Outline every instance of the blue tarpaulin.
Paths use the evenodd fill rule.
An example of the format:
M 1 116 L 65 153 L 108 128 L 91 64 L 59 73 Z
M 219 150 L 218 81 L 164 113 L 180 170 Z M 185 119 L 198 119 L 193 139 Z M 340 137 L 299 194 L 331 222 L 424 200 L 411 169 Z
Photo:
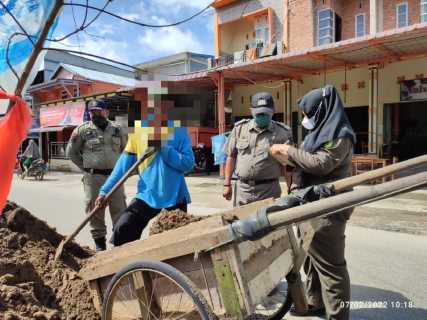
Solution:
M 225 134 L 213 136 L 211 137 L 212 143 L 212 152 L 214 155 L 214 164 L 217 165 L 225 164 L 227 156 L 225 150 L 225 146 L 227 139 L 229 133 L 225 133 Z

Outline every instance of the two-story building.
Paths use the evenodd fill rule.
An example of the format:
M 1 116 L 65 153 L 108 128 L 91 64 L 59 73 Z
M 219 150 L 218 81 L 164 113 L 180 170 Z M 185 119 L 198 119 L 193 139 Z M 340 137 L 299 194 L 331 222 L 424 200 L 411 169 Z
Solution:
M 295 136 L 300 143 L 304 135 L 300 122 L 301 117 L 296 104 L 297 99 L 313 88 L 331 84 L 337 87 L 346 106 L 346 110 L 357 134 L 358 142 L 354 151 L 361 154 L 374 154 L 380 157 L 396 156 L 403 159 L 427 152 L 427 40 L 427 0 L 249 0 L 218 0 L 213 4 L 216 9 L 214 23 L 216 57 L 210 63 L 210 69 L 197 75 L 181 77 L 181 81 L 197 81 L 210 78 L 217 88 L 218 117 L 220 130 L 225 130 L 224 108 L 228 99 L 232 101 L 231 106 L 234 119 L 250 116 L 249 103 L 251 97 L 255 92 L 263 90 L 272 92 L 276 103 L 276 118 L 292 126 Z

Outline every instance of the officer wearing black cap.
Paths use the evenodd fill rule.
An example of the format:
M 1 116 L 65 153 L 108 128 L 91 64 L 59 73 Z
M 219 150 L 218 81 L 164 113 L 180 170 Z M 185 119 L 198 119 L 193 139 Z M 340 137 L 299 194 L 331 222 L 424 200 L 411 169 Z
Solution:
M 228 200 L 232 199 L 231 177 L 234 171 L 238 177 L 236 193 L 235 196 L 237 205 L 244 205 L 256 201 L 272 197 L 277 199 L 281 194 L 281 190 L 279 182 L 279 178 L 283 172 L 283 165 L 270 155 L 270 146 L 277 143 L 292 143 L 292 134 L 290 128 L 282 123 L 271 120 L 274 113 L 274 101 L 272 95 L 267 92 L 260 92 L 253 96 L 251 102 L 251 109 L 252 119 L 245 119 L 236 123 L 231 133 L 226 146 L 227 158 L 225 171 L 223 196 Z
M 108 111 L 106 103 L 100 100 L 93 100 L 88 103 L 88 109 L 91 121 L 86 122 L 74 129 L 67 147 L 67 154 L 71 161 L 76 165 L 84 172 L 83 181 L 85 196 L 85 208 L 86 214 L 90 212 L 99 193 L 99 190 L 111 173 L 113 168 L 121 153 L 126 146 L 127 138 L 126 134 L 120 126 L 108 120 Z M 106 250 L 106 235 L 105 214 L 104 210 L 100 210 L 90 221 L 91 233 L 94 240 L 97 251 Z M 113 225 L 118 219 L 120 214 L 125 210 L 126 206 L 124 191 L 123 186 L 114 193 L 109 204 L 109 209 Z

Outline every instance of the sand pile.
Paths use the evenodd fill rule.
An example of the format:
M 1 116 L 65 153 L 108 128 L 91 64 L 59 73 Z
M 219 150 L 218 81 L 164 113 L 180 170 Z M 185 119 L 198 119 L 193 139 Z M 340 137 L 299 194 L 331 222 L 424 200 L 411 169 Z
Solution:
M 3 211 L 3 215 L 0 218 L 0 320 L 25 319 L 47 320 L 66 319 L 99 319 L 86 284 L 77 274 L 84 261 L 93 254 L 89 249 L 81 247 L 73 243 L 65 249 L 61 260 L 55 264 L 54 257 L 56 248 L 63 237 L 45 223 L 32 216 L 29 212 L 13 203 L 8 203 Z
M 195 216 L 187 213 L 178 209 L 170 211 L 162 210 L 155 220 L 151 225 L 149 234 L 151 235 L 161 233 L 165 231 L 175 229 L 200 220 L 207 218 L 207 216 Z

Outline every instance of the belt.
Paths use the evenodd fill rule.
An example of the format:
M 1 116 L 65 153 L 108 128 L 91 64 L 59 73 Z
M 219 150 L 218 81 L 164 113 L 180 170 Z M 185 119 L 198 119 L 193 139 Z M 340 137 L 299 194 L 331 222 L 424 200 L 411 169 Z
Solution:
M 108 175 L 110 175 L 111 174 L 113 170 L 111 169 L 98 169 L 88 168 L 84 168 L 84 171 L 91 174 Z
M 240 178 L 239 180 L 244 183 L 253 186 L 268 183 L 274 182 L 279 180 L 278 178 L 264 179 L 255 180 L 253 179 L 242 179 Z

